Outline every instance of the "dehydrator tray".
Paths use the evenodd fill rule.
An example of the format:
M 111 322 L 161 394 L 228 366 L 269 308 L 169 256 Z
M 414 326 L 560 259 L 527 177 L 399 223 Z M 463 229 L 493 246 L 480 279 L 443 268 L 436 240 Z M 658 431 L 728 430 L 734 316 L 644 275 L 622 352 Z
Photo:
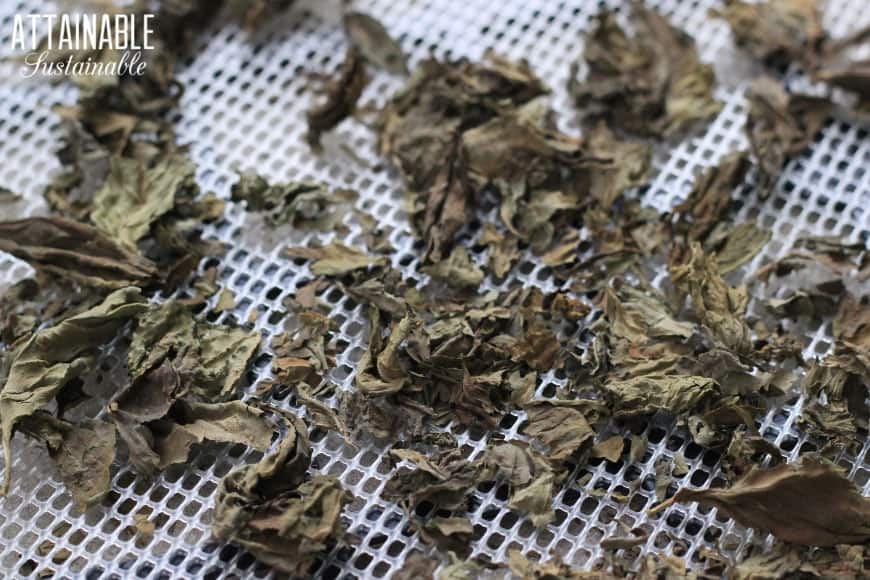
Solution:
M 408 222 L 400 179 L 376 153 L 374 132 L 352 119 L 324 138 L 324 153 L 314 155 L 305 143 L 305 112 L 318 97 L 312 77 L 338 68 L 346 47 L 338 2 L 311 2 L 291 8 L 252 37 L 232 24 L 219 21 L 205 30 L 179 75 L 186 89 L 174 119 L 180 142 L 189 143 L 200 186 L 226 199 L 239 171 L 254 168 L 272 180 L 318 180 L 359 191 L 356 207 L 374 217 L 396 249 L 391 265 L 417 276 L 419 248 Z M 109 498 L 84 513 L 77 511 L 41 447 L 18 436 L 15 449 L 16 484 L 0 504 L 0 578 L 114 578 L 266 578 L 275 573 L 238 547 L 211 537 L 213 497 L 219 479 L 235 466 L 260 457 L 242 446 L 201 445 L 186 464 L 173 466 L 150 482 L 137 476 L 130 465 L 116 464 Z M 572 565 L 591 570 L 602 560 L 601 539 L 619 532 L 621 524 L 649 532 L 648 542 L 630 552 L 637 562 L 645 553 L 678 553 L 691 567 L 706 547 L 738 559 L 752 545 L 772 541 L 694 504 L 673 506 L 655 518 L 645 513 L 655 502 L 655 462 L 681 455 L 689 467 L 677 485 L 707 486 L 719 476 L 719 454 L 695 445 L 683 430 L 655 421 L 647 429 L 649 448 L 639 463 L 594 461 L 577 469 L 555 499 L 556 519 L 541 529 L 509 509 L 498 487 L 477 490 L 470 518 L 476 529 L 474 552 L 504 562 L 510 549 L 544 557 L 554 552 Z M 580 55 L 583 33 L 601 7 L 625 5 L 616 1 L 443 0 L 357 1 L 353 6 L 380 19 L 411 57 L 411 65 L 428 56 L 481 58 L 487 49 L 511 58 L 525 58 L 553 91 L 551 101 L 564 131 L 578 133 L 576 112 L 566 93 L 569 64 Z M 820 133 L 810 149 L 787 164 L 768 200 L 759 200 L 748 187 L 737 192 L 737 221 L 753 221 L 773 234 L 765 250 L 742 270 L 747 273 L 787 253 L 798 236 L 837 235 L 848 241 L 868 243 L 870 223 L 870 126 L 838 115 Z M 735 48 L 726 23 L 707 16 L 715 0 L 649 0 L 648 4 L 695 38 L 703 61 L 715 64 L 722 112 L 700 131 L 656 152 L 654 180 L 635 195 L 662 212 L 683 200 L 695 175 L 735 148 L 747 149 L 744 133 L 746 81 L 760 70 Z M 353 542 L 341 543 L 323 557 L 313 575 L 325 578 L 387 578 L 397 571 L 411 551 L 431 552 L 410 529 L 401 508 L 380 496 L 392 469 L 383 447 L 347 444 L 334 433 L 313 439 L 314 471 L 337 475 L 356 498 L 344 513 Z M 327 241 L 332 234 L 298 234 L 286 228 L 266 232 L 257 218 L 230 202 L 224 219 L 207 229 L 207 236 L 230 244 L 218 265 L 221 285 L 236 292 L 236 308 L 228 313 L 203 312 L 209 320 L 231 319 L 261 331 L 265 340 L 282 331 L 282 301 L 312 276 L 307 267 L 279 255 L 284 245 Z M 76 100 L 70 85 L 21 80 L 6 62 L 0 93 L 0 184 L 26 196 L 4 220 L 47 212 L 40 193 L 59 166 L 55 153 L 60 125 L 50 106 Z M 352 389 L 355 365 L 366 345 L 367 324 L 361 308 L 336 291 L 323 294 L 340 324 L 338 361 L 330 377 L 342 389 Z M 757 428 L 790 459 L 814 445 L 795 426 L 801 400 L 770 411 Z M 836 37 L 870 23 L 870 6 L 863 0 L 830 0 L 824 11 L 825 27 Z M 829 321 L 789 327 L 804 341 L 806 357 L 824 356 L 833 343 Z M 870 493 L 870 444 L 855 455 L 843 451 L 836 459 L 866 496 Z M 526 258 L 498 288 L 518 283 L 556 289 L 546 267 Z M 45 11 L 46 2 L 0 2 L 1 46 L 9 47 L 12 15 Z M 124 357 L 108 348 L 90 382 L 93 388 L 110 390 Z M 403 80 L 378 72 L 363 94 L 363 106 L 379 106 Z M 0 290 L 32 273 L 26 264 L 0 252 Z M 471 458 L 486 448 L 487 435 L 453 426 L 449 427 Z M 267 345 L 249 377 L 249 393 L 270 376 Z M 496 430 L 508 438 L 517 437 L 522 417 L 516 412 Z M 565 379 L 554 372 L 542 376 L 537 394 L 550 392 Z M 153 536 L 144 540 L 134 529 L 143 515 L 157 523 Z M 359 224 L 351 223 L 342 241 L 353 245 L 363 233 Z M 272 401 L 290 410 L 301 410 L 292 395 Z M 812 90 L 797 77 L 785 76 L 793 87 Z M 629 493 L 628 502 L 614 502 L 612 492 Z

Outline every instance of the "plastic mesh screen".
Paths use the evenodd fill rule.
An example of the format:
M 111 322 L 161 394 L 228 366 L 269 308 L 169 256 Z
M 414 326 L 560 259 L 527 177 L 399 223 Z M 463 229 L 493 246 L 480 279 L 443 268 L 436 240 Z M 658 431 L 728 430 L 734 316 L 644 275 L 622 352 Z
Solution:
M 311 73 L 333 72 L 340 63 L 346 44 L 329 2 L 310 12 L 296 9 L 271 22 L 253 39 L 231 25 L 218 24 L 206 32 L 179 76 L 187 88 L 175 120 L 181 142 L 189 142 L 202 188 L 226 197 L 238 170 L 255 169 L 274 180 L 311 179 L 359 191 L 358 208 L 376 218 L 397 250 L 392 264 L 416 276 L 419 249 L 402 208 L 402 190 L 398 179 L 374 153 L 374 133 L 356 121 L 346 122 L 325 139 L 325 153 L 314 156 L 303 142 L 305 110 L 318 98 Z M 186 465 L 174 466 L 149 483 L 119 461 L 109 498 L 84 514 L 75 510 L 42 449 L 18 436 L 15 447 L 15 481 L 9 497 L 0 500 L 0 577 L 187 577 L 268 577 L 272 571 L 235 546 L 215 542 L 210 535 L 213 495 L 219 479 L 239 463 L 257 460 L 259 454 L 224 445 L 199 445 Z M 592 569 L 601 559 L 600 539 L 620 532 L 619 522 L 648 531 L 650 539 L 628 557 L 656 551 L 679 554 L 692 564 L 705 546 L 735 557 L 763 539 L 711 511 L 678 505 L 651 519 L 644 513 L 654 502 L 655 463 L 682 455 L 689 472 L 673 479 L 676 485 L 708 486 L 718 475 L 719 455 L 693 444 L 685 432 L 662 422 L 648 427 L 649 446 L 640 463 L 593 461 L 577 470 L 555 499 L 556 519 L 541 530 L 506 508 L 505 488 L 478 488 L 470 517 L 475 527 L 475 552 L 503 562 L 509 549 L 545 557 L 553 551 L 573 565 Z M 380 18 L 416 62 L 426 56 L 480 58 L 487 48 L 513 58 L 525 57 L 554 90 L 552 101 L 565 131 L 579 130 L 565 88 L 569 65 L 581 53 L 582 33 L 601 6 L 619 2 L 490 0 L 381 2 L 358 2 L 357 7 Z M 749 187 L 737 194 L 738 221 L 753 220 L 773 232 L 773 239 L 744 272 L 784 254 L 801 235 L 841 235 L 853 243 L 870 238 L 870 143 L 868 127 L 839 119 L 829 123 L 808 152 L 788 164 L 771 196 L 760 204 Z M 379 497 L 392 468 L 382 447 L 346 445 L 339 437 L 314 431 L 314 469 L 338 476 L 357 498 L 345 511 L 349 531 L 359 542 L 339 545 L 325 556 L 313 574 L 331 578 L 389 577 L 413 550 L 426 551 L 398 506 Z M 655 180 L 638 195 L 649 205 L 664 211 L 683 199 L 695 175 L 735 148 L 746 148 L 744 82 L 757 69 L 736 51 L 725 23 L 708 18 L 709 0 L 648 2 L 695 37 L 704 60 L 715 63 L 724 109 L 703 131 L 659 152 Z M 237 308 L 228 314 L 203 313 L 210 320 L 231 319 L 262 331 L 266 340 L 283 329 L 283 300 L 312 276 L 305 265 L 278 256 L 284 244 L 323 241 L 284 229 L 271 232 L 237 206 L 229 203 L 226 218 L 207 232 L 232 247 L 218 264 L 222 284 L 236 292 Z M 58 164 L 53 151 L 60 131 L 51 104 L 75 100 L 74 91 L 64 86 L 18 81 L 0 85 L 0 183 L 27 196 L 4 219 L 46 211 L 39 194 Z M 367 340 L 361 309 L 333 288 L 323 294 L 341 328 L 336 341 L 341 352 L 331 378 L 343 388 L 352 388 L 353 372 Z M 772 411 L 758 428 L 790 457 L 814 447 L 794 426 L 801 402 Z M 837 37 L 870 20 L 870 9 L 864 0 L 831 0 L 826 10 L 826 26 Z M 824 355 L 832 344 L 830 321 L 794 327 L 810 357 Z M 838 459 L 866 494 L 870 493 L 870 449 L 867 444 L 856 457 L 844 452 Z M 525 259 L 502 286 L 519 283 L 554 288 L 546 268 Z M 91 384 L 112 390 L 124 359 L 112 350 L 106 353 Z M 363 95 L 363 105 L 379 105 L 403 81 L 378 73 Z M 8 35 L 13 14 L 45 10 L 37 1 L 0 3 L 1 30 Z M 29 267 L 0 253 L 0 288 L 29 274 Z M 485 449 L 487 436 L 451 426 L 469 458 Z M 270 376 L 267 348 L 252 369 L 251 384 Z M 565 378 L 552 373 L 543 376 L 537 394 L 548 396 Z M 516 437 L 523 417 L 513 413 L 501 424 L 503 436 Z M 134 525 L 144 514 L 157 524 L 152 538 L 137 535 Z M 352 223 L 344 242 L 361 244 L 362 227 Z M 299 410 L 293 396 L 278 394 L 276 403 Z M 624 503 L 612 500 L 613 491 L 628 496 Z

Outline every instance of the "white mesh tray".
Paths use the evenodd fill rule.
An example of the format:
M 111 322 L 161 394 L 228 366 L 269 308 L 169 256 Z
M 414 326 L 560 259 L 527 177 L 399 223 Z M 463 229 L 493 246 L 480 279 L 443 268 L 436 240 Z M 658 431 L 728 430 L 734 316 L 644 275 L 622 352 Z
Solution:
M 374 134 L 358 122 L 346 122 L 325 139 L 325 153 L 315 157 L 304 143 L 304 112 L 316 98 L 310 73 L 332 72 L 340 63 L 346 44 L 332 3 L 319 3 L 313 12 L 297 9 L 272 21 L 263 33 L 251 39 L 232 25 L 219 24 L 206 31 L 179 76 L 187 87 L 175 120 L 181 142 L 189 142 L 202 188 L 226 196 L 238 170 L 255 168 L 275 180 L 312 179 L 359 190 L 358 207 L 379 219 L 397 250 L 392 265 L 411 271 L 419 265 L 397 178 L 374 153 Z M 137 477 L 128 465 L 116 464 L 111 494 L 102 505 L 79 514 L 40 447 L 17 437 L 14 486 L 8 497 L 0 500 L 0 578 L 56 576 L 67 578 L 267 577 L 274 573 L 240 548 L 211 539 L 212 499 L 218 480 L 235 466 L 259 457 L 243 448 L 214 445 L 199 446 L 187 464 L 171 468 L 151 483 Z M 644 514 L 654 501 L 654 462 L 682 453 L 691 469 L 677 483 L 705 486 L 718 477 L 718 455 L 691 443 L 683 432 L 661 424 L 649 427 L 649 449 L 639 464 L 596 462 L 581 468 L 555 500 L 556 519 L 540 531 L 508 509 L 498 488 L 476 492 L 476 508 L 470 515 L 476 530 L 475 552 L 502 562 L 511 548 L 546 557 L 552 551 L 571 564 L 589 569 L 601 560 L 600 539 L 619 532 L 618 522 L 649 531 L 649 542 L 631 553 L 676 552 L 692 564 L 702 547 L 720 548 L 731 558 L 763 539 L 708 510 L 679 505 L 652 519 Z M 411 55 L 413 64 L 426 56 L 480 58 L 487 48 L 513 58 L 525 57 L 554 90 L 553 103 L 565 131 L 578 130 L 565 88 L 569 65 L 579 54 L 583 31 L 599 8 L 617 1 L 439 0 L 396 2 L 380 0 L 355 5 L 382 20 Z M 785 253 L 799 235 L 835 235 L 866 243 L 870 234 L 870 128 L 838 118 L 826 127 L 808 152 L 788 164 L 770 198 L 760 204 L 749 190 L 743 192 L 737 220 L 754 220 L 773 233 L 772 240 L 746 271 Z M 357 545 L 341 544 L 325 556 L 314 575 L 326 578 L 382 578 L 398 570 L 411 550 L 428 550 L 409 529 L 399 507 L 379 497 L 391 469 L 381 448 L 351 447 L 332 434 L 313 441 L 315 469 L 338 476 L 357 498 L 345 512 Z M 694 175 L 734 148 L 745 148 L 743 82 L 757 70 L 735 49 L 725 23 L 707 17 L 710 0 L 648 2 L 696 38 L 704 61 L 715 62 L 723 111 L 706 129 L 658 156 L 657 175 L 642 198 L 661 211 L 671 207 L 687 193 Z M 221 283 L 237 292 L 236 311 L 208 318 L 247 321 L 253 312 L 266 339 L 281 331 L 282 302 L 311 273 L 277 254 L 283 245 L 315 240 L 283 230 L 265 234 L 256 218 L 230 203 L 225 220 L 207 233 L 232 245 L 220 265 Z M 20 81 L 7 65 L 0 93 L 0 184 L 28 196 L 5 219 L 45 212 L 40 192 L 58 166 L 53 150 L 60 131 L 50 105 L 76 99 L 70 87 Z M 325 293 L 341 326 L 339 345 L 344 347 L 332 379 L 350 389 L 353 369 L 364 347 L 366 332 L 360 310 L 335 291 Z M 758 429 L 792 458 L 809 443 L 793 426 L 798 409 L 790 405 L 769 414 Z M 870 9 L 864 0 L 832 0 L 824 21 L 835 36 L 869 22 Z M 809 357 L 825 354 L 832 343 L 830 322 L 797 327 Z M 867 495 L 870 491 L 870 452 L 866 443 L 857 456 L 844 453 L 838 460 Z M 14 13 L 45 12 L 45 3 L 4 1 L 0 5 L 4 50 Z M 364 104 L 378 105 L 402 80 L 379 73 L 363 95 Z M 552 289 L 548 271 L 530 261 L 517 266 L 515 280 Z M 0 253 L 0 289 L 30 273 L 28 266 Z M 122 358 L 109 351 L 92 381 L 112 390 Z M 462 447 L 473 457 L 486 447 L 486 437 L 454 428 Z M 133 525 L 143 513 L 158 524 L 152 539 L 137 537 Z M 643 482 L 624 504 L 608 499 L 612 491 L 627 493 L 637 479 Z M 503 422 L 506 437 L 515 436 L 521 421 L 516 414 Z M 269 377 L 268 356 L 256 363 L 253 380 Z M 552 374 L 543 377 L 538 392 L 550 392 L 561 380 Z M 361 230 L 355 224 L 344 241 L 357 242 Z M 592 478 L 582 488 L 575 481 L 589 472 Z M 289 396 L 278 403 L 297 410 Z

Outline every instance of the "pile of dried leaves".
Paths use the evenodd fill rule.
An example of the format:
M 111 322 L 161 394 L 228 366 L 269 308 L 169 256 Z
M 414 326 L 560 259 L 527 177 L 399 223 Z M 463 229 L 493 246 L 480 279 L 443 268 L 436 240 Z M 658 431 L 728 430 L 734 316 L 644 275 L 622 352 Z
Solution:
M 689 572 L 678 556 L 634 556 L 651 540 L 641 527 L 601 541 L 608 572 L 578 572 L 554 557 L 542 564 L 513 551 L 506 565 L 471 557 L 479 532 L 468 517 L 480 488 L 504 485 L 506 507 L 541 528 L 555 518 L 553 499 L 589 461 L 638 462 L 646 450 L 645 430 L 651 418 L 670 418 L 698 444 L 721 454 L 723 488 L 671 490 L 671 474 L 686 473 L 685 460 L 656 465 L 656 514 L 676 502 L 696 502 L 785 543 L 736 563 L 712 551 L 700 555 L 705 574 L 741 577 L 866 575 L 870 503 L 826 456 L 867 439 L 870 372 L 870 311 L 866 291 L 870 262 L 866 243 L 803 236 L 788 255 L 740 278 L 771 237 L 754 223 L 734 223 L 734 191 L 743 188 L 759 199 L 768 196 L 786 162 L 809 146 L 834 110 L 831 98 L 794 94 L 771 75 L 747 85 L 749 152 L 735 151 L 697 176 L 685 200 L 663 214 L 642 204 L 637 193 L 652 178 L 652 148 L 710 121 L 719 112 L 713 68 L 700 59 L 692 37 L 649 8 L 633 2 L 628 29 L 608 10 L 593 23 L 569 86 L 584 123 L 582 138 L 562 133 L 548 101 L 549 89 L 527 64 L 488 53 L 482 62 L 423 59 L 381 110 L 375 124 L 379 149 L 405 184 L 413 228 L 423 249 L 411 272 L 394 268 L 393 249 L 372 218 L 353 208 L 356 193 L 310 182 L 271 183 L 253 172 L 241 175 L 230 195 L 272 226 L 343 234 L 351 217 L 369 228 L 362 248 L 339 243 L 285 247 L 282 256 L 307 265 L 314 278 L 286 302 L 286 329 L 269 344 L 273 376 L 243 402 L 238 394 L 261 344 L 260 333 L 197 316 L 208 303 L 217 311 L 233 311 L 234 299 L 202 261 L 219 257 L 223 248 L 202 236 L 203 224 L 222 218 L 224 201 L 197 189 L 194 167 L 166 118 L 181 93 L 172 71 L 196 30 L 216 11 L 204 2 L 164 2 L 158 16 L 159 44 L 145 78 L 118 78 L 95 87 L 83 81 L 77 106 L 58 109 L 67 137 L 59 156 L 65 167 L 45 191 L 52 216 L 0 223 L 0 248 L 33 265 L 37 275 L 10 288 L 0 301 L 0 414 L 8 491 L 16 431 L 43 443 L 79 507 L 96 505 L 108 493 L 118 439 L 135 470 L 146 478 L 187 459 L 193 446 L 206 441 L 244 444 L 264 454 L 259 463 L 240 466 L 222 479 L 215 498 L 214 535 L 242 545 L 264 562 L 290 574 L 305 575 L 323 552 L 347 537 L 341 510 L 352 498 L 336 478 L 313 473 L 307 422 L 265 400 L 291 388 L 315 428 L 334 432 L 350 444 L 386 446 L 394 468 L 381 496 L 405 509 L 412 531 L 450 560 L 413 554 L 395 577 L 448 579 L 489 574 L 524 578 L 681 577 Z M 757 4 L 733 0 L 713 14 L 732 25 L 736 43 L 766 67 L 794 65 L 819 82 L 857 94 L 852 112 L 867 108 L 867 64 L 847 59 L 868 33 L 836 41 L 826 35 L 812 0 L 771 0 Z M 308 142 L 319 152 L 323 135 L 354 115 L 373 68 L 408 75 L 402 48 L 373 17 L 351 11 L 343 20 L 350 46 L 342 66 L 308 116 Z M 335 290 L 359 304 L 367 320 L 367 339 L 349 391 L 338 390 L 331 378 L 339 354 L 338 325 L 320 296 Z M 778 448 L 756 430 L 769 409 L 803 395 L 799 424 L 823 449 L 785 462 Z M 77 417 L 76 407 L 95 398 L 85 387 L 103 351 L 126 349 L 127 365 L 98 415 Z M 804 360 L 801 340 L 782 319 L 821 321 L 831 317 L 835 344 L 822 359 Z M 525 256 L 549 269 L 558 290 L 508 284 L 494 290 Z M 230 13 L 251 30 L 277 5 L 226 1 Z M 448 426 L 487 434 L 486 450 L 471 457 Z M 519 436 L 506 438 L 501 427 L 520 420 Z M 557 389 L 543 388 L 551 373 L 562 378 Z M 664 283 L 651 283 L 666 268 Z

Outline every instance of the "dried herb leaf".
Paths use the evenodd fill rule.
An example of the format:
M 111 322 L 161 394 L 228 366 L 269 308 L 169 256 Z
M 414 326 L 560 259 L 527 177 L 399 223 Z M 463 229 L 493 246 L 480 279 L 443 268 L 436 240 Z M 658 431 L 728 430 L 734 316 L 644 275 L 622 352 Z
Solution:
M 140 317 L 139 323 L 133 334 L 128 355 L 128 365 L 133 379 L 166 360 L 171 361 L 182 377 L 185 387 L 198 396 L 209 401 L 226 399 L 244 374 L 261 341 L 260 333 L 240 328 L 195 321 L 191 312 L 187 307 L 175 300 L 169 300 L 161 305 L 152 307 Z
M 15 221 L 0 223 L 0 251 L 5 251 L 31 264 L 37 270 L 79 283 L 85 286 L 109 289 L 117 289 L 132 285 L 146 286 L 157 280 L 158 274 L 155 264 L 118 244 L 92 226 L 60 217 L 32 218 Z
M 713 98 L 714 73 L 711 66 L 701 63 L 693 40 L 688 34 L 670 25 L 664 17 L 638 3 L 632 3 L 631 19 L 635 34 L 631 37 L 619 26 L 615 12 L 605 11 L 599 15 L 596 25 L 587 36 L 582 59 L 589 71 L 582 82 L 576 80 L 578 64 L 573 65 L 569 88 L 577 104 L 587 116 L 606 118 L 611 125 L 620 130 L 641 135 L 668 136 L 684 131 L 694 124 L 717 114 L 723 105 Z
M 686 237 L 688 241 L 704 241 L 709 234 L 722 219 L 730 206 L 734 190 L 742 184 L 751 165 L 747 155 L 737 152 L 728 155 L 721 160 L 719 164 L 708 169 L 696 177 L 692 190 L 685 201 L 673 209 L 679 216 L 680 222 L 687 228 Z
M 22 431 L 44 442 L 64 484 L 71 493 L 78 508 L 83 511 L 99 502 L 111 488 L 111 480 L 110 467 L 115 457 L 115 430 L 111 424 L 102 420 L 89 420 L 76 424 L 57 419 L 46 413 L 38 412 L 21 418 L 20 426 Z
M 437 546 L 441 551 L 454 553 L 461 557 L 466 557 L 471 553 L 474 529 L 469 519 L 465 517 L 457 517 L 434 517 L 424 525 L 420 527 L 420 534 L 423 541 Z
M 98 348 L 109 342 L 126 322 L 146 310 L 146 303 L 138 288 L 130 287 L 113 292 L 101 303 L 86 311 L 66 319 L 53 326 L 39 331 L 25 344 L 12 361 L 5 384 L 0 392 L 0 418 L 2 425 L 5 467 L 5 477 L 2 489 L 3 494 L 7 493 L 11 480 L 12 452 L 11 442 L 14 429 L 19 421 L 47 405 L 60 391 L 67 382 L 85 372 L 94 361 Z
M 346 12 L 343 18 L 345 32 L 349 39 L 357 48 L 366 61 L 375 66 L 395 74 L 407 74 L 406 56 L 399 45 L 389 34 L 383 25 L 376 19 L 366 14 L 358 12 Z
M 150 168 L 136 160 L 119 157 L 112 157 L 105 183 L 94 195 L 91 219 L 98 228 L 128 250 L 135 250 L 138 241 L 147 235 L 156 221 L 174 207 L 177 193 L 182 189 L 195 187 L 193 163 L 181 156 L 176 155 L 159 162 Z
M 601 386 L 611 402 L 614 416 L 627 416 L 649 414 L 662 411 L 676 415 L 681 415 L 694 411 L 703 401 L 719 396 L 719 387 L 714 380 L 699 376 L 678 376 L 646 375 L 622 381 L 608 380 Z
M 295 488 L 288 486 L 279 494 L 262 497 L 250 493 L 243 481 L 239 486 L 239 477 L 231 477 L 235 471 L 223 479 L 218 489 L 215 509 L 214 534 L 221 539 L 235 542 L 248 550 L 264 563 L 286 573 L 297 575 L 305 574 L 318 554 L 326 550 L 330 542 L 344 534 L 341 514 L 344 506 L 349 500 L 349 494 L 334 476 L 317 475 Z
M 558 464 L 571 458 L 581 450 L 591 445 L 594 433 L 583 411 L 588 407 L 588 401 L 570 401 L 542 400 L 527 403 L 524 407 L 528 415 L 528 422 L 524 428 L 526 434 L 538 440 L 549 448 L 548 457 L 553 464 Z
M 479 482 L 480 466 L 466 460 L 459 449 L 449 448 L 437 452 L 430 458 L 416 451 L 409 449 L 391 449 L 390 454 L 395 457 L 409 461 L 416 467 L 410 469 L 401 467 L 387 483 L 384 489 L 385 496 L 397 500 L 408 512 L 421 502 L 428 501 L 438 508 L 448 510 L 459 509 L 464 505 L 467 496 Z
M 363 60 L 357 48 L 351 47 L 347 52 L 343 63 L 337 77 L 325 89 L 326 99 L 322 104 L 311 109 L 307 114 L 308 131 L 306 135 L 306 140 L 313 149 L 318 151 L 322 134 L 334 128 L 342 121 L 354 113 L 358 101 L 368 81 Z
M 713 231 L 707 241 L 707 248 L 716 253 L 716 260 L 721 276 L 730 273 L 753 259 L 765 246 L 772 236 L 770 230 L 759 228 L 754 224 L 747 222 L 731 227 L 722 227 L 722 224 Z
M 861 544 L 870 540 L 870 501 L 858 492 L 853 483 L 840 474 L 836 468 L 820 459 L 807 456 L 792 464 L 784 464 L 768 469 L 755 468 L 728 489 L 720 490 L 711 489 L 705 490 L 680 489 L 673 499 L 678 502 L 698 502 L 702 505 L 715 507 L 727 516 L 746 526 L 769 531 L 780 540 L 797 544 L 816 546 L 831 546 L 839 544 Z
M 305 475 L 311 459 L 305 424 L 294 416 L 273 410 L 285 419 L 287 430 L 277 449 L 257 464 L 244 466 L 229 473 L 218 486 L 213 527 L 215 536 L 221 539 L 236 542 L 251 552 L 264 563 L 291 574 L 304 574 L 318 553 L 326 549 L 329 543 L 344 534 L 341 513 L 349 498 L 349 494 L 335 477 L 317 475 L 305 482 Z
M 757 3 L 748 3 L 741 0 L 726 0 L 722 8 L 711 10 L 711 14 L 727 21 L 734 35 L 737 45 L 746 50 L 756 59 L 769 66 L 775 67 L 787 65 L 794 61 L 807 64 L 812 61 L 812 57 L 820 48 L 826 36 L 822 26 L 816 0 L 768 0 Z
M 247 210 L 264 213 L 268 223 L 274 226 L 288 224 L 301 229 L 331 230 L 342 221 L 346 212 L 338 210 L 341 204 L 356 200 L 356 194 L 349 190 L 330 190 L 325 184 L 310 182 L 291 182 L 271 185 L 261 176 L 252 172 L 241 173 L 238 183 L 233 185 L 231 193 L 234 201 L 247 201 Z
M 825 99 L 788 93 L 780 84 L 768 77 L 762 77 L 754 80 L 747 91 L 750 108 L 746 123 L 746 130 L 752 151 L 759 168 L 759 192 L 762 197 L 767 197 L 787 160 L 807 148 L 824 124 L 831 112 L 831 102 Z
M 698 243 L 692 243 L 688 262 L 674 267 L 671 271 L 673 281 L 678 285 L 688 289 L 694 309 L 704 326 L 722 346 L 739 354 L 748 353 L 752 348 L 749 329 L 744 318 L 748 302 L 748 294 L 745 287 L 734 288 L 727 285 L 721 277 L 715 256 L 705 254 Z
M 320 248 L 300 247 L 289 247 L 284 249 L 283 255 L 288 257 L 309 259 L 314 261 L 310 267 L 313 274 L 320 276 L 342 276 L 355 270 L 363 269 L 373 266 L 381 266 L 387 264 L 387 259 L 382 257 L 374 257 L 355 247 L 350 247 L 338 242 L 333 242 Z

